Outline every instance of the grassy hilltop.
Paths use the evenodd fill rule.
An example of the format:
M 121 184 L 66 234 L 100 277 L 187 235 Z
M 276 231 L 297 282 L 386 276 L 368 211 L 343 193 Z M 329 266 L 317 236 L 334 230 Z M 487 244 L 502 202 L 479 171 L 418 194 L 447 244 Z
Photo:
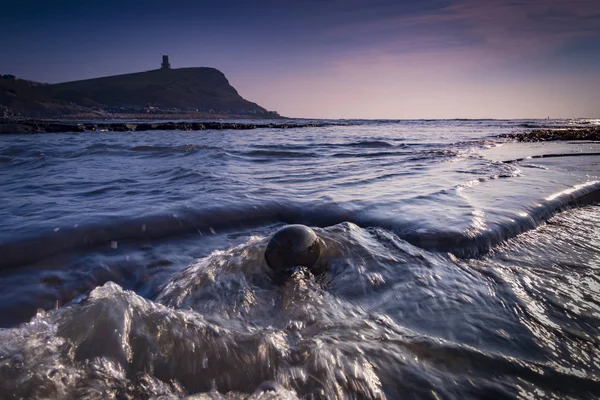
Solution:
M 78 115 L 82 116 L 117 117 L 121 114 L 171 114 L 197 112 L 201 113 L 236 116 L 275 116 L 262 107 L 241 97 L 222 72 L 213 68 L 202 67 L 198 68 L 164 69 L 54 84 L 44 84 L 18 79 L 12 76 L 6 75 L 0 77 L 0 115 L 30 117 L 56 117 Z

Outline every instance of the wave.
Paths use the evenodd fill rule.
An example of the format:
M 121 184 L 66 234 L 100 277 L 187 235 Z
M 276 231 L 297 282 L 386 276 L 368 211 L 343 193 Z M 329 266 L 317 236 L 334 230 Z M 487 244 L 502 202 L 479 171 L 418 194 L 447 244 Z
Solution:
M 312 145 L 307 144 L 305 145 L 280 144 L 272 145 L 253 145 L 252 147 L 259 149 L 271 149 L 288 151 L 289 150 L 303 150 L 310 149 L 315 147 L 324 148 L 352 147 L 373 148 L 403 147 L 407 145 L 404 143 L 397 145 L 393 144 L 387 141 L 379 140 L 362 140 L 360 141 L 345 143 L 320 143 Z M 394 140 L 398 140 L 402 141 L 405 139 L 391 139 Z
M 519 162 L 526 160 L 532 159 L 553 158 L 571 157 L 600 156 L 600 153 L 587 152 L 585 153 L 568 153 L 546 154 L 529 156 L 524 158 L 519 158 L 517 159 L 502 161 L 507 164 Z
M 280 150 L 251 150 L 253 151 L 243 152 L 241 154 L 249 156 L 258 157 L 267 157 L 290 158 L 314 158 L 319 156 L 313 153 L 307 152 L 303 152 Z
M 340 158 L 350 158 L 357 157 L 361 158 L 382 157 L 387 157 L 406 156 L 415 153 L 403 151 L 389 151 L 387 152 L 383 151 L 380 152 L 362 153 L 334 153 L 331 157 Z
M 447 232 L 441 231 L 424 233 L 420 232 L 400 232 L 400 237 L 412 244 L 422 248 L 430 250 L 448 252 L 463 258 L 478 257 L 506 240 L 537 227 L 559 212 L 572 208 L 600 201 L 600 181 L 591 181 L 551 195 L 534 205 L 527 208 L 527 212 L 522 212 L 517 216 L 491 227 L 487 230 L 475 232 Z
M 262 226 L 275 223 L 298 223 L 320 227 L 329 226 L 344 222 L 351 222 L 362 227 L 378 227 L 393 231 L 402 239 L 416 246 L 433 251 L 449 252 L 457 256 L 466 258 L 479 256 L 509 238 L 535 228 L 560 211 L 574 207 L 600 201 L 600 181 L 591 181 L 549 196 L 532 206 L 525 208 L 526 212 L 484 231 L 470 232 L 431 230 L 424 232 L 416 226 L 390 218 L 384 218 L 330 204 L 312 206 L 299 203 L 274 202 L 270 203 L 223 208 L 216 207 L 199 210 L 184 210 L 166 214 L 151 215 L 134 218 L 123 218 L 106 222 L 66 228 L 43 233 L 34 237 L 20 238 L 0 244 L 0 252 L 3 256 L 0 262 L 0 269 L 13 268 L 49 257 L 60 252 L 69 251 L 121 241 L 154 240 L 195 232 L 204 233 L 213 233 L 218 230 L 228 231 L 253 226 Z
M 544 128 L 548 127 L 548 125 L 536 123 L 523 123 L 519 125 L 519 126 L 523 128 L 538 129 Z
M 271 149 L 280 150 L 305 150 L 310 148 L 312 146 L 306 145 L 282 144 L 259 144 L 261 145 L 256 144 L 251 146 L 254 148 L 259 149 L 265 149 L 269 150 Z
M 368 158 L 391 157 L 407 157 L 406 161 L 418 161 L 435 159 L 446 158 L 451 158 L 456 156 L 458 152 L 451 150 L 427 150 L 415 152 L 416 151 L 405 151 L 402 150 L 398 151 L 360 152 L 354 153 L 341 152 L 332 154 L 331 157 L 338 158 Z
M 144 145 L 136 146 L 131 148 L 132 151 L 145 152 L 160 152 L 158 153 L 167 152 L 188 153 L 195 152 L 201 150 L 216 150 L 220 149 L 219 147 L 203 145 L 195 144 L 183 144 L 185 145 L 173 146 L 162 146 Z
M 89 145 L 84 148 L 84 152 L 88 154 L 96 154 L 109 153 L 113 151 L 123 151 L 127 150 L 127 147 L 121 144 L 99 143 L 94 143 Z
M 390 147 L 394 147 L 394 145 L 390 143 L 385 141 L 375 140 L 371 140 L 369 141 L 365 141 L 353 142 L 345 144 L 342 146 L 357 147 L 373 148 Z
M 110 281 L 85 292 L 60 308 L 37 312 L 28 323 L 0 331 L 0 397 L 51 398 L 98 398 L 108 393 L 127 398 L 182 397 L 192 394 L 214 398 L 363 398 L 368 399 L 401 398 L 408 393 L 417 398 L 429 398 L 432 393 L 449 393 L 455 397 L 480 398 L 509 398 L 518 390 L 555 392 L 557 397 L 588 398 L 600 388 L 597 371 L 587 354 L 595 349 L 593 322 L 569 306 L 559 313 L 573 323 L 545 323 L 544 307 L 536 303 L 537 292 L 510 290 L 515 275 L 522 275 L 532 271 L 494 268 L 494 257 L 464 262 L 441 255 L 426 254 L 381 229 L 361 229 L 350 223 L 316 230 L 326 243 L 324 261 L 330 267 L 321 280 L 311 275 L 276 286 L 269 278 L 262 252 L 267 238 L 253 237 L 236 247 L 215 251 L 165 279 L 155 296 L 143 297 Z M 552 311 L 561 308 L 554 289 L 546 298 Z M 523 280 L 540 287 L 554 283 L 548 279 Z M 568 328 L 589 321 L 583 331 Z M 568 270 L 559 279 L 570 286 Z M 553 340 L 535 340 L 537 335 L 545 335 Z
M 432 149 L 430 150 L 423 150 L 419 151 L 409 150 L 395 150 L 385 151 L 363 152 L 341 152 L 332 154 L 332 157 L 339 158 L 352 158 L 356 157 L 361 158 L 390 157 L 409 157 L 407 161 L 416 161 L 449 157 L 454 157 L 459 154 L 457 151 L 446 149 Z M 403 144 L 400 146 L 392 146 L 397 149 L 401 147 L 407 147 L 411 144 Z

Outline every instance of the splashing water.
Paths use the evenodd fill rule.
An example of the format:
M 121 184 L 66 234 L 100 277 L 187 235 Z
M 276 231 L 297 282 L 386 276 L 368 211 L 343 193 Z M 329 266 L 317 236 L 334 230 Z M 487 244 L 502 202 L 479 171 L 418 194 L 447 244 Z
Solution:
M 596 143 L 530 144 L 502 142 L 494 136 L 532 121 L 413 121 L 405 122 L 359 122 L 357 126 L 320 128 L 309 131 L 230 133 L 226 132 L 144 134 L 52 135 L 43 143 L 33 137 L 1 138 L 0 156 L 8 158 L 3 173 L 0 301 L 0 398 L 279 398 L 556 398 L 594 398 L 600 391 L 600 267 L 599 156 L 577 154 L 600 152 Z M 325 244 L 319 263 L 322 275 L 298 274 L 282 285 L 275 284 L 263 257 L 268 236 L 285 223 L 310 223 Z M 542 154 L 564 154 L 560 157 L 525 158 Z

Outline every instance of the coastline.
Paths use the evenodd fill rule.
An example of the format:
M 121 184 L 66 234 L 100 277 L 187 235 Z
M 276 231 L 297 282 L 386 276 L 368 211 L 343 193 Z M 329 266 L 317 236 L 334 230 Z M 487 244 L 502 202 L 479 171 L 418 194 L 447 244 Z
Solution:
M 44 119 L 5 117 L 0 117 L 0 135 L 13 134 L 70 133 L 99 132 L 132 132 L 170 130 L 182 131 L 220 130 L 282 129 L 320 127 L 340 125 L 352 125 L 352 122 L 316 122 L 312 120 L 298 123 L 298 119 L 290 119 L 283 117 L 263 119 L 252 116 L 208 114 L 199 115 L 194 113 L 177 115 L 182 118 L 173 118 L 173 115 L 151 114 L 119 114 L 111 118 L 86 118 L 82 116 L 77 118 Z M 600 126 L 580 127 L 561 126 L 545 129 L 535 129 L 498 135 L 499 138 L 515 140 L 519 142 L 562 141 L 600 141 Z M 257 123 L 249 122 L 256 119 Z M 264 122 L 273 120 L 278 122 Z
M 112 132 L 134 132 L 168 130 L 189 131 L 212 130 L 223 130 L 227 129 L 236 130 L 265 129 L 283 129 L 317 127 L 329 126 L 333 123 L 284 123 L 260 123 L 207 121 L 172 121 L 138 122 L 107 122 L 97 121 L 85 122 L 65 120 L 8 119 L 0 117 L 0 134 L 30 134 L 53 133 Z

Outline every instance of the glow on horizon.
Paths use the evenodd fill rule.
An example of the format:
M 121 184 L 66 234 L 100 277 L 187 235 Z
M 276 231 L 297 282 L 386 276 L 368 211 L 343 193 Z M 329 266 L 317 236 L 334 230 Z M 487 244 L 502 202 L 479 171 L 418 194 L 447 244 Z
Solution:
M 0 19 L 0 45 L 4 48 L 0 64 L 0 73 L 11 73 L 26 79 L 51 82 L 81 79 L 158 68 L 162 54 L 169 54 L 173 68 L 192 66 L 211 66 L 222 70 L 242 96 L 284 116 L 315 118 L 551 118 L 600 117 L 600 11 L 596 0 L 522 0 L 511 2 L 500 0 L 433 0 L 429 2 L 381 0 L 295 0 L 282 4 L 273 0 L 254 1 L 226 0 L 221 5 L 201 1 L 175 0 L 169 8 L 159 1 L 133 2 L 64 0 L 53 5 L 43 2 L 20 2 L 9 0 L 13 5 Z
M 600 76 L 596 74 L 583 74 L 575 76 L 537 76 L 533 74 L 522 79 L 496 77 L 489 73 L 489 78 L 472 78 L 483 70 L 493 68 L 485 65 L 460 68 L 460 62 L 449 63 L 447 55 L 433 53 L 417 58 L 413 55 L 406 60 L 388 59 L 367 62 L 347 61 L 316 73 L 312 71 L 298 71 L 275 78 L 265 85 L 258 81 L 245 82 L 236 86 L 243 95 L 251 93 L 254 101 L 268 106 L 275 105 L 282 114 L 288 116 L 323 118 L 403 119 L 436 118 L 561 118 L 594 117 L 599 115 L 600 93 L 588 89 L 600 86 Z

